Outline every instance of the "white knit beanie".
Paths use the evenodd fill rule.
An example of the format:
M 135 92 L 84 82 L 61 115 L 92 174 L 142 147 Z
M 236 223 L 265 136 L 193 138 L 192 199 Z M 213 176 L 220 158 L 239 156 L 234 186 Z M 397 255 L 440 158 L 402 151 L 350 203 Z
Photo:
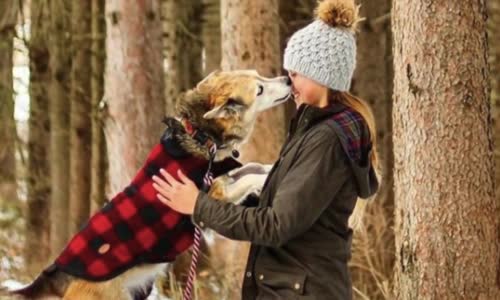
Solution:
M 316 20 L 307 26 L 294 33 L 287 44 L 284 55 L 284 68 L 289 71 L 294 71 L 325 86 L 338 91 L 349 91 L 356 63 L 356 54 L 355 27 L 360 20 L 358 16 L 359 8 L 352 0 L 325 0 L 320 2 L 316 10 Z

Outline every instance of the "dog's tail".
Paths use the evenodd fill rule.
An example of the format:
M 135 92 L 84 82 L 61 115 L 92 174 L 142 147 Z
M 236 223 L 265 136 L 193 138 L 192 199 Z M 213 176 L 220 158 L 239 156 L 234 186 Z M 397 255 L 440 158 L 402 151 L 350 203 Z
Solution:
M 51 266 L 40 274 L 33 282 L 21 288 L 7 291 L 10 295 L 15 296 L 22 299 L 41 299 L 45 297 L 55 296 L 58 297 L 63 297 L 64 294 L 72 279 L 72 276 L 66 274 L 58 270 L 55 266 Z

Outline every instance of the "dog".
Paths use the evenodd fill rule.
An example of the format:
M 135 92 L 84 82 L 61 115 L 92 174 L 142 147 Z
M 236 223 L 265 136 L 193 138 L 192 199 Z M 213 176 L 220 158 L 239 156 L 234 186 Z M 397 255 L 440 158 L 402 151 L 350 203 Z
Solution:
M 234 159 L 240 146 L 248 140 L 259 112 L 284 103 L 292 96 L 291 83 L 288 77 L 265 78 L 253 70 L 235 71 L 214 71 L 192 89 L 182 94 L 178 99 L 175 111 L 176 116 L 165 118 L 166 129 L 159 144 L 154 148 L 130 185 L 117 195 L 92 217 L 80 232 L 75 235 L 53 264 L 46 269 L 29 285 L 11 293 L 25 299 L 41 299 L 57 297 L 67 300 L 80 300 L 115 299 L 119 300 L 146 299 L 155 277 L 182 252 L 191 246 L 194 227 L 189 218 L 172 211 L 151 193 L 151 178 L 161 167 L 176 177 L 171 171 L 174 165 L 182 170 L 201 188 L 207 165 L 213 165 L 212 169 L 215 179 L 208 193 L 215 199 L 237 203 L 251 193 L 259 193 L 270 167 L 257 164 L 242 166 Z M 133 233 L 132 223 L 122 215 L 132 215 L 131 211 L 137 211 L 132 218 L 140 215 L 139 227 L 140 233 Z M 118 238 L 123 240 L 115 243 L 111 241 Z M 169 238 L 162 244 L 165 235 Z M 103 260 L 109 256 L 111 262 Z M 113 229 L 103 230 L 106 226 Z M 120 247 L 126 250 L 119 251 Z

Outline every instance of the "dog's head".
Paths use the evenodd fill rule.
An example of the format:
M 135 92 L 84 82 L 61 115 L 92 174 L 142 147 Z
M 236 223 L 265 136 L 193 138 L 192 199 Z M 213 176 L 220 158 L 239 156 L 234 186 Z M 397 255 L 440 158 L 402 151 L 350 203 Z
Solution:
M 291 95 L 291 83 L 287 77 L 266 78 L 259 75 L 256 71 L 250 70 L 242 71 L 216 71 L 210 74 L 193 89 L 183 94 L 177 102 L 177 114 L 190 120 L 196 127 L 207 132 L 212 135 L 224 145 L 229 147 L 233 147 L 246 141 L 250 134 L 258 113 L 287 101 Z

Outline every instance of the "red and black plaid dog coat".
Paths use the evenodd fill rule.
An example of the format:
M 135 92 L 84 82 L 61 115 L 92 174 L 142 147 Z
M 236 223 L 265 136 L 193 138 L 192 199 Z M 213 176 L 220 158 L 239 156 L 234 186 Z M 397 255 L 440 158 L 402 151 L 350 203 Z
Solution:
M 177 179 L 177 170 L 180 169 L 201 188 L 203 182 L 203 178 L 208 166 L 208 161 L 195 157 L 183 150 L 173 136 L 173 129 L 168 128 L 163 135 L 160 143 L 156 145 L 148 156 L 145 164 L 139 171 L 129 186 L 119 193 L 112 199 L 84 225 L 80 232 L 74 236 L 57 259 L 51 269 L 55 268 L 76 277 L 92 281 L 108 280 L 139 264 L 169 262 L 175 260 L 176 256 L 190 247 L 193 242 L 194 227 L 189 218 L 174 211 L 158 200 L 153 185 L 152 176 L 158 173 L 160 168 L 164 169 Z M 212 174 L 216 177 L 242 165 L 231 157 L 222 161 L 212 163 Z

